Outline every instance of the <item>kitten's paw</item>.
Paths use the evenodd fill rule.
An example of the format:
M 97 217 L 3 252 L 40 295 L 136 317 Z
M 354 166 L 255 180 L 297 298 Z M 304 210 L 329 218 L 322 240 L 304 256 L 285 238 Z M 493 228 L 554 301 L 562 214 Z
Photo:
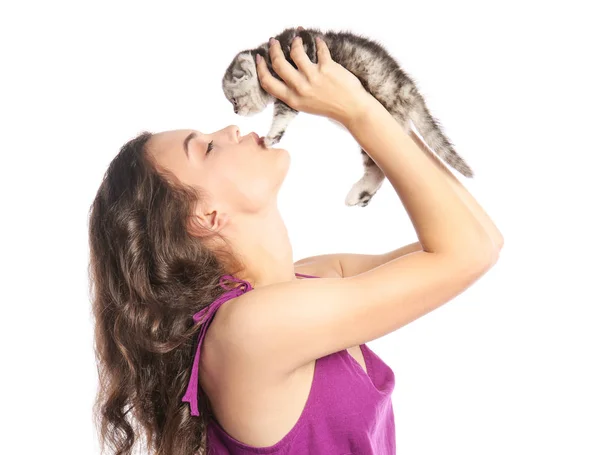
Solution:
M 364 207 L 368 205 L 374 195 L 381 186 L 381 182 L 375 185 L 366 181 L 364 178 L 355 183 L 347 195 L 344 203 L 348 206 L 353 206 L 357 205 L 361 207 Z
M 373 196 L 374 195 L 363 189 L 357 184 L 355 184 L 347 195 L 344 203 L 348 206 L 353 206 L 357 205 L 363 207 L 367 206 Z
M 273 138 L 266 136 L 263 140 L 265 147 L 269 148 L 276 144 L 278 141 Z
M 276 144 L 280 142 L 281 138 L 283 135 L 283 133 L 281 133 L 275 136 L 266 136 L 264 139 L 264 145 L 267 147 L 271 147 Z

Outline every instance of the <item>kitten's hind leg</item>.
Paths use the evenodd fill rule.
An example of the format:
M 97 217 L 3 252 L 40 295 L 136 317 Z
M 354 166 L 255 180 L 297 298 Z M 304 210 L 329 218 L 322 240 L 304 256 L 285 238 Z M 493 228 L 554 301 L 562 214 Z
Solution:
M 385 175 L 382 171 L 365 151 L 361 147 L 361 153 L 363 161 L 364 173 L 363 177 L 354 184 L 348 194 L 347 194 L 345 202 L 347 206 L 353 206 L 357 205 L 363 207 L 367 206 L 373 196 L 380 188 L 385 177 Z
M 266 147 L 270 147 L 276 144 L 280 141 L 288 126 L 298 113 L 298 111 L 290 107 L 280 100 L 276 99 L 274 105 L 272 125 L 268 134 L 264 139 L 264 143 Z

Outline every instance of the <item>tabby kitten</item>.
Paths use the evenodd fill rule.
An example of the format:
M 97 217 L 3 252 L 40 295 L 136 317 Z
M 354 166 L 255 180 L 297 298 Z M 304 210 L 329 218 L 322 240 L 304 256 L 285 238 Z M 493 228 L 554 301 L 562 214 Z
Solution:
M 439 123 L 430 113 L 415 84 L 394 59 L 379 43 L 349 32 L 322 32 L 317 29 L 287 28 L 275 37 L 280 43 L 286 59 L 297 69 L 289 54 L 293 37 L 299 35 L 302 39 L 305 51 L 312 62 L 317 63 L 315 36 L 322 37 L 329 49 L 333 60 L 354 74 L 365 88 L 387 109 L 405 130 L 409 134 L 411 120 L 430 148 L 443 160 L 466 177 L 473 177 L 473 171 L 457 153 L 449 139 L 445 136 Z M 299 112 L 278 99 L 273 97 L 262 88 L 257 77 L 255 58 L 258 53 L 264 58 L 272 75 L 281 80 L 272 67 L 268 50 L 269 46 L 267 42 L 258 47 L 239 52 L 228 67 L 222 80 L 222 86 L 225 96 L 232 103 L 235 114 L 249 116 L 262 111 L 273 101 L 274 109 L 271 127 L 264 140 L 265 146 L 270 147 L 279 142 L 288 126 Z M 353 185 L 344 202 L 349 206 L 366 206 L 381 186 L 385 175 L 366 152 L 361 148 L 364 175 Z

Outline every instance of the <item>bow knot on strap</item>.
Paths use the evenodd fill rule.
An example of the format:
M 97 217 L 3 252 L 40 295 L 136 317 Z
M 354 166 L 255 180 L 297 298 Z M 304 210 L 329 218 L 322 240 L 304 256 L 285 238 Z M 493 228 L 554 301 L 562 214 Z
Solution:
M 230 275 L 220 276 L 219 285 L 227 291 L 214 301 L 193 315 L 193 319 L 195 323 L 202 321 L 202 325 L 199 335 L 191 373 L 187 388 L 181 402 L 189 402 L 192 416 L 199 416 L 198 403 L 198 376 L 201 346 L 209 322 L 216 312 L 219 307 L 228 300 L 236 297 L 252 289 L 251 284 L 247 281 L 236 278 Z M 225 285 L 226 281 L 231 281 L 239 283 L 232 287 Z

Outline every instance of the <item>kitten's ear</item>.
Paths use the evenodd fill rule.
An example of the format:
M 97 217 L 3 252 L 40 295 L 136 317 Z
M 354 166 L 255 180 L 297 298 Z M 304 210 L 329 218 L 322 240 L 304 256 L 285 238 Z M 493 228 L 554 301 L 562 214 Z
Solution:
M 240 82 L 249 78 L 249 73 L 242 68 L 243 67 L 239 66 L 235 68 L 232 71 L 233 82 L 236 83 Z
M 249 79 L 252 75 L 252 68 L 253 62 L 250 61 L 251 56 L 248 58 L 240 58 L 238 64 L 233 68 L 232 75 L 235 83 L 245 80 Z
M 247 80 L 249 76 L 247 74 L 239 72 L 234 71 L 233 74 L 233 81 L 234 83 L 238 83 L 244 80 Z
M 241 60 L 240 64 L 243 71 L 249 76 L 251 76 L 255 67 L 255 61 L 251 54 L 248 54 L 248 57 Z

